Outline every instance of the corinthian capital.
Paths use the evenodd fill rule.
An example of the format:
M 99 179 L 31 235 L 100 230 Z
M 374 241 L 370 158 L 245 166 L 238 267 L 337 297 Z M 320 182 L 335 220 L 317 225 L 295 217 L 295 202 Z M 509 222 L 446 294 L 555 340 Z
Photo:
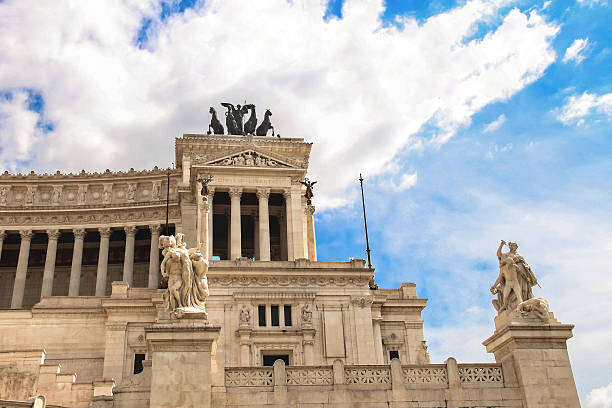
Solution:
M 111 230 L 110 227 L 100 227 L 98 229 L 101 238 L 109 238 L 111 234 Z
M 256 193 L 257 196 L 259 200 L 268 200 L 270 192 L 270 189 L 268 188 L 257 188 Z
M 74 229 L 73 231 L 75 239 L 83 240 L 85 236 L 86 232 L 85 229 Z
M 235 187 L 231 187 L 228 192 L 230 198 L 235 199 L 235 198 L 240 199 L 240 198 L 242 194 L 242 188 Z
M 61 235 L 60 231 L 56 229 L 51 229 L 46 231 L 48 236 L 48 239 L 51 240 L 58 240 Z
M 22 240 L 31 240 L 32 236 L 33 235 L 32 230 L 20 230 L 19 232 Z
M 124 229 L 126 233 L 126 237 L 134 237 L 137 231 L 137 227 L 132 225 L 133 226 L 128 226 L 124 227 Z

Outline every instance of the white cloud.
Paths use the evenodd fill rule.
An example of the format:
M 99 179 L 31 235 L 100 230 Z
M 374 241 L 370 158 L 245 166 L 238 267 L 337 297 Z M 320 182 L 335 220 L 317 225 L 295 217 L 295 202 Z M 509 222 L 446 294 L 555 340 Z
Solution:
M 497 131 L 506 121 L 506 118 L 504 114 L 500 114 L 497 119 L 490 123 L 485 126 L 484 131 L 485 133 Z
M 544 2 L 540 10 L 543 11 L 544 11 L 550 7 L 552 3 L 552 0 L 548 0 Z
M 575 124 L 579 126 L 585 123 L 585 118 L 593 114 L 599 114 L 608 116 L 612 116 L 612 93 L 601 95 L 591 94 L 586 92 L 579 96 L 576 95 L 569 97 L 566 103 L 561 109 L 557 117 L 561 121 L 566 125 Z
M 32 147 L 41 139 L 42 133 L 37 126 L 39 119 L 39 114 L 35 112 L 28 110 L 28 94 L 23 91 L 10 92 L 10 96 L 6 98 L 0 97 L 0 168 L 12 171 L 16 170 L 19 162 L 26 161 L 33 157 Z
M 426 122 L 440 129 L 434 142 L 439 144 L 449 140 L 459 127 L 469 124 L 473 114 L 494 101 L 506 99 L 540 77 L 556 57 L 550 42 L 559 29 L 534 12 L 528 15 L 515 8 L 500 15 L 506 0 L 471 0 L 454 9 L 432 17 L 421 24 L 406 18 L 403 28 L 383 26 L 378 16 L 384 9 L 382 0 L 347 0 L 343 7 L 343 18 L 324 22 L 325 2 L 273 0 L 250 1 L 232 0 L 210 0 L 201 7 L 151 25 L 159 30 L 145 51 L 133 45 L 143 18 L 154 18 L 160 6 L 142 0 L 136 7 L 119 0 L 98 3 L 59 1 L 51 3 L 18 0 L 0 2 L 0 89 L 23 87 L 38 89 L 46 100 L 46 114 L 56 125 L 52 144 L 33 143 L 30 150 L 40 158 L 30 166 L 41 172 L 60 168 L 68 170 L 166 166 L 173 160 L 173 138 L 187 132 L 204 132 L 209 122 L 208 107 L 222 101 L 248 101 L 258 104 L 260 117 L 265 106 L 272 108 L 274 128 L 285 137 L 302 137 L 314 143 L 310 168 L 314 179 L 320 180 L 317 206 L 322 208 L 345 204 L 345 186 L 362 171 L 372 176 L 380 175 L 400 150 L 421 145 L 416 135 Z M 499 17 L 502 23 L 477 40 L 465 41 L 482 22 Z M 145 154 L 133 154 L 143 145 L 149 146 Z
M 585 408 L 612 408 L 612 382 L 606 386 L 599 388 L 594 389 L 587 394 Z
M 583 53 L 586 49 L 589 43 L 588 37 L 584 39 L 577 39 L 567 48 L 564 56 L 562 62 L 567 63 L 573 60 L 576 64 L 580 64 L 585 58 L 585 56 Z

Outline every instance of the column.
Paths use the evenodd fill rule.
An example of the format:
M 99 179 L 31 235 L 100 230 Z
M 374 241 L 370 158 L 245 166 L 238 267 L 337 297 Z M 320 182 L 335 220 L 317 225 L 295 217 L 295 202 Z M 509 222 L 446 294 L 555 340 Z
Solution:
M 225 216 L 226 220 L 227 238 L 227 260 L 231 259 L 231 220 L 229 215 L 226 211 Z
M 124 260 L 123 277 L 123 281 L 129 283 L 127 284 L 131 287 L 133 283 L 133 271 L 134 253 L 135 235 L 137 230 L 137 226 L 126 226 L 124 228 L 126 235 L 125 255 Z
M 305 212 L 307 224 L 307 241 L 308 255 L 308 259 L 313 262 L 317 260 L 316 247 L 316 241 L 314 223 L 314 217 L 315 207 L 311 205 L 306 205 Z
M 212 259 L 213 255 L 213 203 L 215 188 L 209 186 L 209 196 L 208 201 L 209 205 L 208 222 L 208 238 L 209 248 L 208 259 Z
M 5 240 L 6 232 L 4 230 L 0 230 L 0 259 L 1 259 L 3 243 L 4 238 Z
M 280 259 L 283 260 L 288 260 L 286 259 L 287 249 L 287 234 L 286 221 L 286 217 L 285 215 L 281 213 L 278 217 L 280 229 Z
M 377 364 L 384 364 L 384 359 L 382 343 L 381 328 L 381 324 L 382 318 L 373 318 L 373 327 L 375 347 L 376 358 Z
M 291 190 L 291 207 L 292 217 L 293 251 L 294 259 L 306 258 L 307 254 L 305 253 L 303 223 L 304 214 L 302 208 L 302 195 L 301 190 L 296 188 Z
M 29 253 L 32 234 L 31 230 L 20 230 L 21 240 L 20 249 L 15 279 L 14 281 L 13 292 L 11 304 L 11 309 L 18 309 L 22 307 L 26 276 L 29 257 Z
M 259 260 L 264 261 L 270 261 L 270 239 L 269 216 L 268 200 L 270 192 L 270 188 L 258 188 L 256 193 L 259 203 Z
M 241 215 L 240 200 L 242 192 L 242 188 L 230 188 L 229 193 L 231 200 L 231 246 L 229 259 L 233 260 L 241 257 Z
M 79 296 L 81 270 L 82 258 L 83 244 L 85 233 L 85 229 L 73 229 L 74 237 L 74 244 L 72 261 L 68 296 Z
M 111 229 L 108 227 L 102 227 L 98 229 L 100 234 L 100 240 L 99 255 L 97 269 L 96 287 L 95 296 L 105 296 L 106 292 L 107 270 L 108 263 L 109 243 L 109 238 L 111 234 Z
M 283 197 L 285 198 L 286 220 L 286 229 L 287 261 L 294 261 L 293 242 L 292 221 L 291 198 L 291 194 L 290 190 L 285 190 L 283 193 Z
M 150 257 L 148 287 L 154 289 L 158 287 L 159 281 L 159 270 L 160 266 L 159 253 L 159 239 L 161 226 L 159 224 L 155 224 L 149 226 L 151 234 Z
M 56 257 L 58 240 L 61 234 L 58 230 L 47 230 L 48 239 L 48 243 L 42 283 L 41 298 L 48 297 L 52 295 Z
M 253 223 L 254 239 L 254 251 L 253 256 L 254 260 L 260 260 L 260 253 L 259 238 L 260 240 L 259 233 L 259 218 L 257 214 L 256 214 L 252 216 Z

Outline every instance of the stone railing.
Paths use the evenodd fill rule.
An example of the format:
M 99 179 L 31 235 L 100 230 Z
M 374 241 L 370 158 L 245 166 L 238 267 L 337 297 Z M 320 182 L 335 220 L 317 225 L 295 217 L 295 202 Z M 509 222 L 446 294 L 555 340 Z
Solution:
M 447 367 L 443 364 L 431 364 L 426 366 L 412 365 L 402 366 L 402 371 L 404 382 L 407 384 L 427 384 L 445 387 L 448 385 Z
M 273 386 L 273 367 L 238 367 L 236 368 L 225 368 L 225 382 L 226 386 L 252 387 L 263 386 Z
M 333 370 L 331 366 L 289 366 L 285 368 L 287 385 L 333 385 Z
M 347 384 L 391 384 L 391 371 L 390 366 L 364 366 L 352 365 L 350 366 L 345 366 L 344 371 L 344 376 Z
M 503 377 L 501 365 L 495 364 L 459 364 L 458 368 L 460 380 L 462 384 L 481 384 L 485 383 L 494 384 L 496 383 L 501 384 L 503 383 Z
M 463 387 L 470 388 L 485 388 L 504 387 L 504 379 L 501 364 L 464 364 L 458 365 L 453 358 L 449 358 L 445 364 L 411 365 L 402 365 L 396 358 L 388 365 L 344 365 L 342 361 L 336 360 L 332 366 L 285 366 L 284 362 L 279 360 L 271 367 L 233 367 L 225 369 L 225 387 L 263 387 L 292 386 L 332 386 L 342 384 L 355 388 L 365 387 L 369 389 L 391 389 L 397 387 L 412 389 L 421 388 L 458 389 Z

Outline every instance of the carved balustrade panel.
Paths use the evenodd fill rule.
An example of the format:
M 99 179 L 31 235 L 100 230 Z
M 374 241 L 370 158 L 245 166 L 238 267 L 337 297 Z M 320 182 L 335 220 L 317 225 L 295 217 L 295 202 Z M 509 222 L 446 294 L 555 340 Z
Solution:
M 432 366 L 403 366 L 402 371 L 405 383 L 410 384 L 436 384 L 445 386 L 448 384 L 447 371 L 446 366 L 442 365 L 436 366 L 430 365 Z
M 458 365 L 460 379 L 462 383 L 503 383 L 503 378 L 501 366 L 497 365 Z
M 345 366 L 345 378 L 347 384 L 390 384 L 391 382 L 390 366 Z
M 333 385 L 333 372 L 332 367 L 306 367 L 302 366 L 300 367 L 296 366 L 294 367 L 287 367 L 286 370 L 287 385 Z
M 225 368 L 225 386 L 273 386 L 273 367 L 237 367 L 235 368 Z

